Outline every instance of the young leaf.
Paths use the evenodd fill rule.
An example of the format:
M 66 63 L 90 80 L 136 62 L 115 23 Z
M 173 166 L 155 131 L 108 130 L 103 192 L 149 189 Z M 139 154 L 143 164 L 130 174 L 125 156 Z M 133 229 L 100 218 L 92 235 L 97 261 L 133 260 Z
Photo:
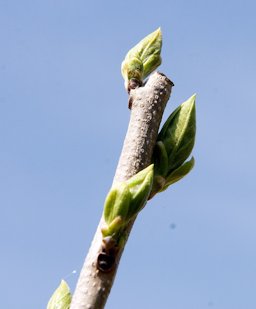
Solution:
M 126 183 L 122 182 L 123 183 L 117 183 L 112 187 L 107 196 L 105 201 L 104 208 L 104 216 L 105 222 L 109 225 L 118 217 L 119 217 L 124 220 L 126 217 L 129 210 L 129 207 L 131 196 L 129 189 Z
M 159 134 L 158 140 L 160 140 L 164 143 L 168 156 L 169 165 L 168 170 L 171 171 L 175 169 L 181 165 L 190 155 L 194 145 L 195 140 L 196 126 L 195 103 L 195 95 L 193 95 L 176 109 L 167 120 Z
M 47 309 L 68 309 L 70 308 L 71 300 L 72 297 L 68 286 L 66 282 L 63 280 L 62 280 L 59 286 L 55 291 L 48 302 Z
M 151 191 L 153 180 L 154 170 L 154 166 L 152 163 L 151 165 L 141 171 L 132 177 L 126 182 L 131 194 L 131 199 L 129 209 L 128 218 L 129 220 L 134 216 L 138 214 L 139 212 L 144 206 L 148 198 Z
M 143 40 L 141 42 L 141 55 L 140 57 L 143 63 L 143 79 L 144 79 L 156 69 L 161 63 L 161 56 L 160 56 L 162 44 L 162 35 L 161 30 L 159 27 L 157 30 L 150 34 Z
M 161 191 L 162 191 L 166 190 L 169 186 L 180 180 L 184 177 L 193 169 L 195 161 L 193 157 L 190 160 L 186 162 L 175 170 L 166 178 L 166 182 L 165 185 Z
M 122 64 L 121 69 L 122 75 L 125 81 L 125 86 L 129 91 L 129 81 L 133 79 L 137 81 L 138 84 L 142 84 L 143 80 L 158 67 L 161 63 L 161 55 L 160 57 L 162 42 L 162 35 L 159 27 L 157 30 L 147 36 L 142 40 L 128 52 Z
M 160 175 L 164 177 L 168 172 L 168 155 L 164 144 L 160 139 L 156 144 L 154 148 L 153 159 L 152 159 L 154 163 L 154 172 L 155 176 L 154 177 L 157 175 Z
M 154 165 L 152 164 L 126 181 L 125 182 L 117 183 L 112 187 L 106 198 L 104 208 L 104 217 L 106 225 L 102 227 L 102 233 L 104 237 L 109 236 L 117 235 L 121 228 L 127 224 L 144 206 L 147 200 L 150 193 L 152 187 L 153 177 L 153 173 Z

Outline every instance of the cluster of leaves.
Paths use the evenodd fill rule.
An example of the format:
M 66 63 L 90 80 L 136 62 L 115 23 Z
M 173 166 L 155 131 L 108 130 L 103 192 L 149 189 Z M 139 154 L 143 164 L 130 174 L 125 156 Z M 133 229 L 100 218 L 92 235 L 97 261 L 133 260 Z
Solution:
M 186 101 L 175 109 L 163 126 L 158 136 L 153 155 L 152 164 L 126 181 L 121 183 L 115 183 L 109 192 L 105 200 L 103 216 L 105 221 L 105 225 L 102 229 L 102 237 L 111 241 L 115 244 L 121 245 L 122 232 L 133 218 L 134 219 L 145 205 L 148 199 L 150 199 L 156 194 L 165 190 L 171 185 L 181 179 L 190 172 L 194 165 L 194 158 L 188 159 L 194 146 L 196 129 L 195 104 L 195 94 Z M 125 86 L 128 92 L 132 89 L 134 85 L 137 87 L 142 85 L 145 78 L 155 70 L 161 63 L 161 57 L 162 35 L 160 29 L 158 29 L 146 37 L 128 52 L 122 64 L 121 70 L 125 81 Z M 47 309 L 69 309 L 71 301 L 71 294 L 65 281 L 62 280 L 60 285 L 52 296 L 48 304 Z
M 165 190 L 171 185 L 178 181 L 188 174 L 192 169 L 194 165 L 194 157 L 187 161 L 191 153 L 194 145 L 196 129 L 195 120 L 195 94 L 176 109 L 169 117 L 163 126 L 158 136 L 153 155 L 152 161 L 153 164 L 132 177 L 125 182 L 115 184 L 111 189 L 106 198 L 104 209 L 104 217 L 106 225 L 102 230 L 103 237 L 119 237 L 121 231 L 141 210 L 144 206 L 147 200 L 152 198 L 156 194 Z
M 144 206 L 148 198 L 152 188 L 153 180 L 154 169 L 152 164 L 135 175 L 128 180 L 124 182 L 117 183 L 112 187 L 107 196 L 105 201 L 104 210 L 104 217 L 106 225 L 102 229 L 103 238 L 104 237 L 119 235 L 120 230 L 126 226 L 140 211 Z
M 147 36 L 142 40 L 128 52 L 121 66 L 121 72 L 123 77 L 125 81 L 125 88 L 129 91 L 131 87 L 132 82 L 135 86 L 141 86 L 144 79 L 156 69 L 161 63 L 161 59 L 162 35 L 159 27 L 157 30 Z
M 178 181 L 188 174 L 192 169 L 194 165 L 194 160 L 193 156 L 189 161 L 186 161 L 191 153 L 195 142 L 196 126 L 195 103 L 195 94 L 177 108 L 175 110 L 169 117 L 165 123 L 158 136 L 157 142 L 154 150 L 153 159 L 155 168 L 154 177 L 154 182 L 150 198 L 151 198 L 157 193 L 166 190 L 169 186 Z
M 152 161 L 154 173 L 151 173 L 152 165 L 139 173 L 126 182 L 114 185 L 108 194 L 105 202 L 104 211 L 104 217 L 106 225 L 102 230 L 103 237 L 119 237 L 121 231 L 139 212 L 144 206 L 147 199 L 151 199 L 154 195 L 167 189 L 169 186 L 178 181 L 190 172 L 194 165 L 194 157 L 187 161 L 194 146 L 196 129 L 195 104 L 195 94 L 178 107 L 169 117 L 163 126 L 158 136 L 153 155 Z M 161 56 L 162 36 L 160 28 L 147 36 L 128 52 L 121 66 L 121 71 L 125 81 L 125 86 L 129 93 L 132 83 L 137 87 L 143 84 L 144 79 L 156 69 L 161 63 Z M 140 183 L 140 186 L 134 186 L 135 182 Z M 140 195 L 140 199 L 136 198 Z

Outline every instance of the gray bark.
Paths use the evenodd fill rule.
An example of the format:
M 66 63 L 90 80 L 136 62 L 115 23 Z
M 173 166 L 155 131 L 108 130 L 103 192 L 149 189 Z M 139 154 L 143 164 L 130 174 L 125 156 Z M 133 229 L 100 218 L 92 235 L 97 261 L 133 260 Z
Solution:
M 166 76 L 157 72 L 151 75 L 145 86 L 130 91 L 130 99 L 132 103 L 131 115 L 128 130 L 125 138 L 121 155 L 113 182 L 118 182 L 126 180 L 148 166 L 151 162 L 153 150 L 157 137 L 160 124 L 165 107 L 170 95 L 173 84 Z M 100 309 L 104 308 L 106 301 L 112 287 L 122 252 L 118 254 L 114 268 L 110 272 L 105 273 L 97 269 L 97 259 L 102 247 L 102 239 L 101 228 L 104 222 L 103 217 L 99 224 L 79 277 L 72 301 L 70 309 Z M 127 240 L 128 236 L 134 222 L 131 222 L 129 227 L 125 231 Z

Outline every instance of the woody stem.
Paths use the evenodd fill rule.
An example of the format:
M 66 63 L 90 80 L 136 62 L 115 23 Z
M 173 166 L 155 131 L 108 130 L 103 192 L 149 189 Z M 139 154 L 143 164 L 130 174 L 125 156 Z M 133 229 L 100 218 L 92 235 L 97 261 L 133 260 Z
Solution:
M 151 75 L 145 86 L 130 90 L 130 102 L 132 102 L 131 116 L 121 155 L 119 161 L 114 178 L 113 182 L 125 181 L 143 169 L 150 165 L 152 157 L 153 149 L 155 145 L 162 116 L 167 102 L 170 96 L 173 83 L 163 74 L 157 72 Z M 104 222 L 102 217 L 81 271 L 73 297 L 70 309 L 103 309 L 113 284 L 123 250 L 119 252 L 115 262 L 114 268 L 108 273 L 104 273 L 97 268 L 97 260 L 102 248 L 102 239 L 101 228 Z M 124 232 L 124 239 L 127 240 L 134 221 L 129 225 Z

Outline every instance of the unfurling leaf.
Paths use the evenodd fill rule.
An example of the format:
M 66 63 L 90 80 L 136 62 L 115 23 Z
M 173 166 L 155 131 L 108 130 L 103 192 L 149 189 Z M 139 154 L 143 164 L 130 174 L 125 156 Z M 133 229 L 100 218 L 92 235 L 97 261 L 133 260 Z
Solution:
M 144 206 L 146 202 L 151 191 L 153 180 L 154 170 L 154 166 L 152 163 L 151 165 L 141 171 L 132 177 L 126 182 L 129 188 L 131 194 L 131 198 L 128 216 L 129 220 L 139 213 L 139 212 Z
M 195 103 L 195 94 L 186 101 L 179 106 L 170 116 L 165 123 L 162 129 L 159 134 L 158 139 L 164 143 L 168 157 L 168 172 L 175 169 L 183 163 L 190 155 L 194 145 L 195 140 L 196 126 Z
M 124 220 L 126 218 L 129 208 L 129 207 L 131 196 L 129 189 L 126 183 L 122 182 L 123 183 L 116 183 L 111 189 L 106 198 L 104 208 L 104 216 L 105 222 L 109 225 L 114 220 L 118 217 L 119 217 Z
M 64 280 L 62 280 L 59 286 L 55 291 L 48 302 L 47 309 L 69 309 L 70 307 L 72 297 L 70 291 L 70 290 L 67 284 Z
M 153 165 L 151 165 L 146 168 L 135 175 L 128 180 L 124 182 L 114 184 L 107 196 L 105 201 L 104 210 L 104 215 L 105 225 L 102 229 L 102 233 L 104 237 L 116 235 L 124 226 L 128 224 L 130 220 L 134 218 L 144 206 L 146 202 L 151 191 L 153 179 Z
M 194 158 L 193 157 L 188 161 L 186 162 L 171 173 L 166 179 L 165 185 L 161 191 L 162 191 L 166 190 L 169 186 L 180 180 L 184 177 L 193 169 L 195 162 Z
M 161 56 L 160 56 L 162 44 L 162 36 L 160 28 L 159 28 L 147 36 L 143 39 L 135 46 L 128 52 L 122 64 L 121 69 L 122 75 L 125 81 L 125 86 L 128 91 L 132 88 L 130 84 L 130 80 L 138 86 L 142 84 L 143 80 L 157 68 L 161 63 Z
M 157 193 L 163 191 L 172 184 L 178 181 L 190 172 L 194 165 L 194 161 L 193 157 L 190 161 L 185 162 L 190 155 L 195 142 L 196 126 L 195 101 L 195 94 L 177 108 L 174 111 L 169 117 L 162 128 L 158 136 L 153 156 L 153 160 L 155 167 L 154 173 L 155 172 L 152 191 L 150 194 L 150 199 Z

